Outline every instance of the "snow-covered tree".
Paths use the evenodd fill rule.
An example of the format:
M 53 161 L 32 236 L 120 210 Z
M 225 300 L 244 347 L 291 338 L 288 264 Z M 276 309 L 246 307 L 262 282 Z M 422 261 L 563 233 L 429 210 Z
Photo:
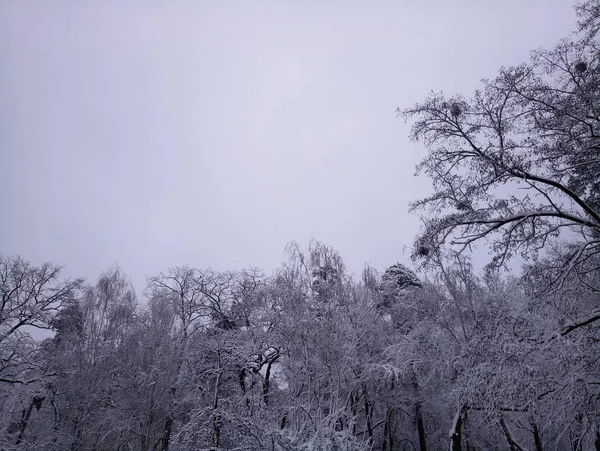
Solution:
M 598 56 L 599 35 L 591 32 L 598 20 L 597 1 L 585 2 L 580 9 L 583 20 L 579 35 L 561 41 L 554 49 L 534 51 L 529 62 L 513 67 L 502 68 L 496 78 L 487 81 L 469 98 L 432 93 L 426 100 L 409 109 L 399 110 L 405 118 L 413 120 L 412 138 L 425 144 L 428 153 L 417 168 L 433 181 L 434 194 L 413 203 L 412 210 L 429 212 L 423 233 L 415 242 L 415 256 L 428 258 L 446 242 L 455 246 L 462 253 L 487 239 L 493 254 L 492 267 L 504 266 L 508 259 L 516 255 L 533 259 L 550 246 L 559 247 L 563 255 L 562 268 L 553 284 L 571 275 L 578 277 L 598 269 L 596 256 L 600 249 L 599 151 L 600 147 L 600 60 Z M 566 238 L 570 245 L 564 247 L 560 237 Z

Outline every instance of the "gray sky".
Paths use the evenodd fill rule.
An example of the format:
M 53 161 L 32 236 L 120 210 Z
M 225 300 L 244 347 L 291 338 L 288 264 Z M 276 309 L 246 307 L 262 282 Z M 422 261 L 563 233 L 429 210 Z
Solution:
M 140 289 L 146 277 L 178 264 L 236 270 L 254 264 L 270 272 L 284 259 L 283 248 L 292 239 L 305 246 L 311 236 L 338 249 L 352 272 L 358 273 L 366 260 L 379 269 L 407 259 L 404 249 L 419 229 L 418 218 L 407 215 L 408 202 L 427 194 L 428 180 L 414 177 L 414 166 L 425 154 L 421 147 L 408 142 L 408 126 L 393 113 L 397 106 L 410 106 L 432 91 L 471 93 L 482 77 L 492 77 L 500 66 L 523 62 L 532 48 L 551 45 L 574 29 L 573 0 L 458 0 L 336 1 L 70 0 L 0 0 L 0 254 L 19 254 L 36 264 L 48 261 L 66 266 L 65 274 L 95 278 L 117 261 Z

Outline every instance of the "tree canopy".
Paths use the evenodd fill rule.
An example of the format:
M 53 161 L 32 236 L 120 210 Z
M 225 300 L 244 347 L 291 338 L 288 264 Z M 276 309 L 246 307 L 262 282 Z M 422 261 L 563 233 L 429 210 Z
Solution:
M 489 266 L 501 267 L 516 254 L 528 259 L 547 255 L 550 249 L 563 256 L 557 282 L 572 274 L 585 281 L 589 271 L 597 269 L 600 246 L 600 80 L 598 42 L 596 31 L 598 4 L 594 1 L 580 5 L 578 11 L 582 22 L 577 34 L 562 41 L 552 50 L 534 50 L 530 61 L 514 67 L 503 67 L 494 79 L 484 81 L 471 97 L 433 93 L 424 101 L 411 108 L 398 110 L 404 117 L 413 121 L 411 138 L 424 143 L 428 153 L 417 168 L 433 181 L 433 194 L 412 204 L 412 210 L 427 212 L 423 234 L 416 241 L 414 255 L 427 258 L 444 244 L 455 245 L 461 253 L 486 240 L 494 257 Z

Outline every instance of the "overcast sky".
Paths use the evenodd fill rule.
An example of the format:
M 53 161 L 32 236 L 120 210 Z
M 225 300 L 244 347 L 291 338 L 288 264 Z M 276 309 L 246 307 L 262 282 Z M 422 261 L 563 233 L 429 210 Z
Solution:
M 379 269 L 408 260 L 405 250 L 420 227 L 417 217 L 407 214 L 409 202 L 428 193 L 428 180 L 414 177 L 414 165 L 425 155 L 421 146 L 408 142 L 408 127 L 393 111 L 423 99 L 431 90 L 469 94 L 483 77 L 491 77 L 500 66 L 523 62 L 532 48 L 551 45 L 574 29 L 573 0 L 454 0 L 338 1 L 70 0 L 0 0 L 0 254 L 19 254 L 36 264 L 47 261 L 67 266 L 64 273 L 96 279 L 101 272 L 117 262 L 140 289 L 147 277 L 176 264 L 237 270 L 252 264 L 271 272 L 284 258 L 283 249 L 291 239 L 305 245 L 312 236 L 341 252 L 350 270 L 358 274 L 366 260 Z

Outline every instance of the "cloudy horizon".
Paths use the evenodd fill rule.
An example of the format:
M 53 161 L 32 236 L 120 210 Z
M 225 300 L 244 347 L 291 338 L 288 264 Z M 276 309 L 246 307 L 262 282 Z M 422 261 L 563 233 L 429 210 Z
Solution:
M 312 237 L 338 250 L 352 273 L 358 273 L 366 261 L 378 269 L 408 260 L 405 250 L 419 229 L 418 216 L 408 214 L 408 203 L 427 194 L 429 183 L 424 177 L 414 178 L 414 166 L 425 154 L 423 147 L 408 141 L 408 127 L 395 113 L 396 107 L 409 107 L 433 90 L 469 95 L 484 77 L 493 77 L 500 66 L 525 62 L 531 49 L 551 46 L 574 29 L 573 1 L 486 2 L 458 1 L 343 2 L 283 2 L 139 1 L 63 2 L 9 1 L 0 3 L 0 160 L 3 220 L 0 229 L 0 253 L 18 254 L 36 264 L 46 261 L 65 266 L 65 274 L 95 281 L 101 272 L 118 263 L 140 291 L 147 277 L 181 264 L 223 270 L 257 266 L 270 273 L 285 257 L 283 249 L 291 240 L 305 246 Z

